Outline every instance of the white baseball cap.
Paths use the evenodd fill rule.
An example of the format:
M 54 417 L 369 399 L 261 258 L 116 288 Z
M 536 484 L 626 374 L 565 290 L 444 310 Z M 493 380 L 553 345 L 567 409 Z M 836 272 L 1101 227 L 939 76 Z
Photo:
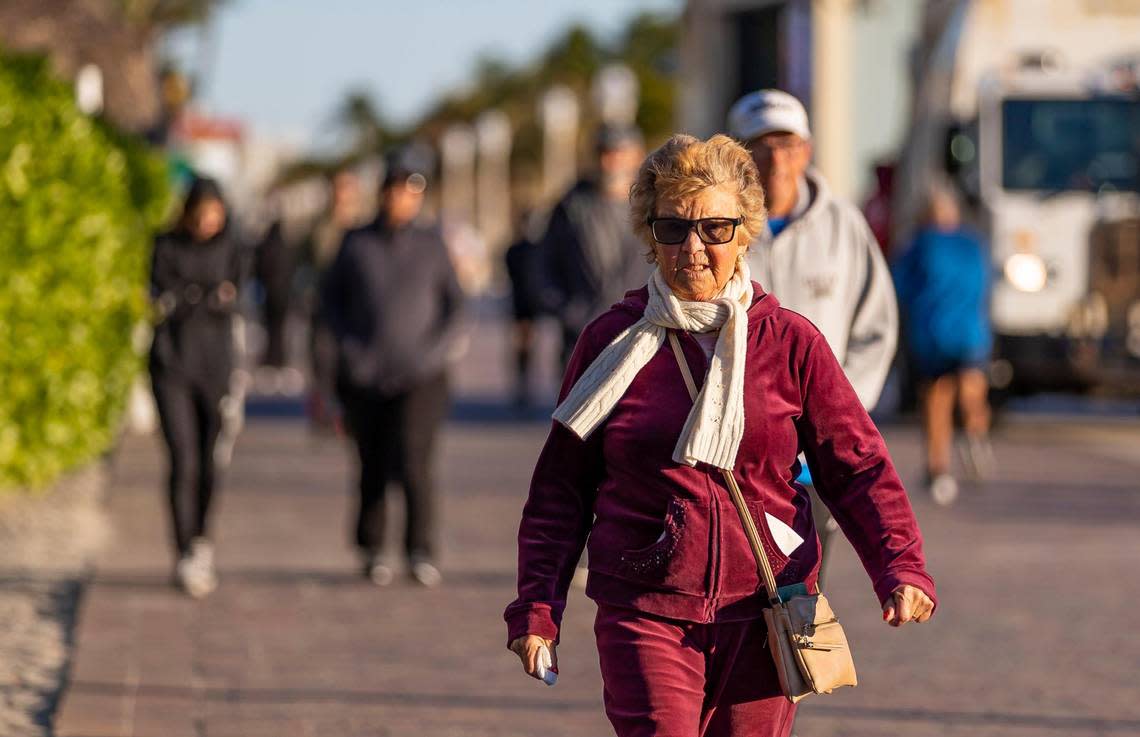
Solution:
M 765 89 L 752 92 L 739 99 L 731 108 L 728 115 L 728 127 L 731 134 L 740 141 L 746 142 L 768 133 L 777 132 L 791 132 L 808 141 L 811 137 L 807 113 L 802 103 L 792 95 L 776 89 Z

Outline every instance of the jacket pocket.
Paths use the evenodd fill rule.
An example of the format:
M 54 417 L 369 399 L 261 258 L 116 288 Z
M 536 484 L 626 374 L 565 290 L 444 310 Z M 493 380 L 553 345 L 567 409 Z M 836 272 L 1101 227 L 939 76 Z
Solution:
M 807 581 L 818 559 L 815 531 L 810 525 L 810 513 L 807 518 L 808 530 L 803 530 L 802 520 L 794 520 L 791 526 L 805 540 L 788 556 L 783 554 L 777 546 L 765 513 L 765 504 L 761 499 L 746 499 L 746 506 L 759 534 L 761 544 L 776 579 L 777 587 Z M 728 597 L 752 595 L 760 591 L 764 586 L 756 561 L 734 504 L 728 503 L 722 513 L 722 526 L 727 529 L 724 535 L 723 565 L 725 572 L 723 594 Z
M 676 552 L 685 526 L 686 504 L 679 500 L 671 500 L 663 524 L 662 532 L 655 542 L 645 547 L 624 550 L 619 557 L 624 568 L 634 571 L 645 571 L 659 566 Z
M 759 501 L 747 501 L 747 506 L 759 532 L 763 546 L 768 556 L 768 560 L 774 572 L 778 574 L 789 560 L 789 556 L 782 553 L 776 543 L 768 522 L 763 503 Z
M 702 595 L 706 592 L 708 561 L 707 510 L 696 502 L 671 499 L 660 527 L 655 530 L 659 534 L 651 544 L 635 547 L 624 547 L 629 542 L 628 528 L 620 525 L 606 525 L 605 535 L 590 534 L 590 569 L 628 581 L 648 589 Z
M 819 541 L 809 506 L 804 506 L 801 510 L 797 504 L 795 517 L 790 524 L 794 531 L 805 540 L 786 557 L 779 551 L 768 523 L 763 504 L 759 502 L 749 502 L 750 508 L 759 529 L 779 586 L 784 586 L 811 580 L 820 561 L 820 552 Z

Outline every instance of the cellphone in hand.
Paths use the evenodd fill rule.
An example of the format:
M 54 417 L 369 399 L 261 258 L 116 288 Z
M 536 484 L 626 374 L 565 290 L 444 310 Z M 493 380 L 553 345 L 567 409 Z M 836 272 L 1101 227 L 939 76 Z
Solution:
M 548 686 L 554 686 L 557 681 L 558 675 L 557 671 L 553 668 L 551 655 L 548 648 L 545 645 L 540 647 L 537 659 L 537 672 L 540 679 Z

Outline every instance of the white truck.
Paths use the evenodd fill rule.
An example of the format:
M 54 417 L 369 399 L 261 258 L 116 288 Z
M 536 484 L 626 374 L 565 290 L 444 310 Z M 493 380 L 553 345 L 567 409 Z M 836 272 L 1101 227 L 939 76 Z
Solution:
M 1101 385 L 1136 388 L 1140 385 L 1140 65 L 1140 3 L 1103 3 L 971 0 L 944 8 L 937 39 L 931 37 L 916 77 L 914 124 L 898 168 L 893 231 L 902 238 L 917 225 L 923 179 L 940 170 L 959 182 L 967 204 L 967 216 L 989 239 L 994 273 L 991 315 L 997 344 L 991 379 L 999 389 L 1014 383 L 1023 389 Z

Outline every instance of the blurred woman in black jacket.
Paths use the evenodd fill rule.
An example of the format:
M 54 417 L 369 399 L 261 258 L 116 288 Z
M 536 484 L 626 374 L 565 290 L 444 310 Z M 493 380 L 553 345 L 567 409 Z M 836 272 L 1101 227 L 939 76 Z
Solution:
M 228 225 L 229 216 L 220 188 L 212 179 L 198 179 L 190 187 L 181 217 L 175 229 L 156 238 L 150 280 L 151 294 L 158 318 L 149 360 L 152 385 L 170 461 L 168 488 L 176 553 L 175 582 L 193 597 L 208 595 L 217 585 L 207 527 L 216 480 L 215 448 L 222 428 L 221 404 L 228 392 L 234 363 L 233 318 L 244 267 L 244 249 Z

